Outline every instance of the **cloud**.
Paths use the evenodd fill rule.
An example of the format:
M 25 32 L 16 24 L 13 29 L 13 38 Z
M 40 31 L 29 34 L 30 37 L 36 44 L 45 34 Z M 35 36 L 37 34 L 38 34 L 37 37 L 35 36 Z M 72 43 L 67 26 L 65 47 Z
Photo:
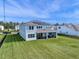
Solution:
M 59 11 L 61 7 L 61 5 L 63 1 L 64 0 L 54 0 L 50 6 L 46 9 L 46 12 L 52 12 Z
M 14 20 L 13 16 L 14 17 L 18 17 L 19 18 L 14 18 L 17 19 L 21 19 L 19 17 L 21 17 L 24 19 L 25 18 L 29 17 L 30 20 L 30 17 L 36 18 L 40 18 L 45 19 L 43 18 L 47 19 L 45 18 L 49 19 L 52 18 L 50 19 L 55 19 L 55 21 L 57 17 L 58 19 L 63 18 L 68 18 L 66 19 L 71 18 L 72 20 L 72 18 L 76 19 L 74 18 L 79 18 L 79 0 L 71 0 L 73 1 L 69 0 L 5 0 L 6 5 L 5 3 L 6 7 L 5 6 L 6 11 L 6 16 L 8 20 L 8 18 L 12 19 L 10 18 L 11 16 Z M 3 9 L 2 0 L 0 0 L 0 17 L 4 16 L 3 15 Z
M 40 0 L 35 2 L 35 4 L 38 4 L 36 5 L 33 4 L 33 7 L 31 3 L 30 5 L 30 2 L 25 0 L 21 1 L 23 0 L 18 1 L 14 0 L 6 0 L 6 5 L 5 3 L 6 7 L 6 15 L 9 16 L 9 15 L 12 16 L 19 16 L 26 17 L 27 16 L 41 18 L 48 18 L 50 16 L 49 13 L 52 12 L 56 11 L 60 9 L 60 3 L 63 1 L 61 0 L 61 2 L 58 0 L 53 0 L 55 1 L 49 0 L 51 1 L 51 5 L 50 2 L 47 0 L 46 3 L 48 4 L 43 5 L 43 3 L 46 1 L 44 0 L 45 1 Z M 24 9 L 24 4 L 26 7 Z M 43 7 L 43 9 L 40 8 Z M 25 4 L 26 1 L 26 5 Z M 21 3 L 21 2 L 22 2 L 23 3 Z M 27 2 L 28 2 L 28 3 L 27 4 Z M 34 3 L 34 2 L 33 1 L 33 3 Z M 22 7 L 21 5 L 22 4 Z M 47 5 L 47 6 L 46 7 L 46 5 Z M 37 7 L 38 7 L 38 8 L 37 9 Z M 41 3 L 42 3 L 42 4 L 41 4 Z
M 79 18 L 79 10 L 76 10 L 72 13 L 63 13 L 58 17 L 70 18 Z
M 5 10 L 6 10 L 6 16 L 16 16 L 19 17 L 20 15 L 21 17 L 27 17 L 30 16 L 31 17 L 45 18 L 49 16 L 45 14 L 42 14 L 38 12 L 38 9 L 37 9 L 34 7 L 33 6 L 29 5 L 29 3 L 28 4 L 26 3 L 26 6 L 28 6 L 24 8 L 24 6 L 23 7 L 21 5 L 19 5 L 19 3 L 18 4 L 16 0 L 6 0 L 6 4 L 5 4 L 6 6 L 5 6 Z M 1 10 L 0 12 L 2 12 Z M 19 1 L 18 1 L 19 2 Z M 22 4 L 23 4 L 23 3 Z M 31 8 L 32 7 L 32 8 Z M 0 9 L 1 9 L 1 8 Z M 3 9 L 2 9 L 3 10 Z M 36 11 L 37 10 L 37 11 Z M 41 10 L 40 10 L 41 11 Z

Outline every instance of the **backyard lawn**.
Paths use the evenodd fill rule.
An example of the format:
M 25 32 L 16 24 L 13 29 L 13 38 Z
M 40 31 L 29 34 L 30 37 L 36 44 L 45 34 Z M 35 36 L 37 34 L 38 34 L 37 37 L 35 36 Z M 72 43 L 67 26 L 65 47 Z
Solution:
M 2 39 L 5 35 L 0 34 L 0 40 L 2 40 Z
M 29 41 L 25 41 L 18 35 L 7 35 L 6 39 L 5 39 L 4 43 L 0 49 L 0 59 L 79 59 L 79 40 L 75 38 L 71 38 L 63 36 L 59 36 L 56 38 L 51 39 L 47 40 L 43 40 Z

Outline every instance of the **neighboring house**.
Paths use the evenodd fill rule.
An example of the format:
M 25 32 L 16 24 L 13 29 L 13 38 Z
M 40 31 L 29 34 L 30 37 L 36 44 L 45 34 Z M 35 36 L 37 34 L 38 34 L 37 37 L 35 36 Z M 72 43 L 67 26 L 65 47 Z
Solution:
M 58 32 L 59 34 L 63 34 L 70 35 L 79 36 L 79 26 L 78 25 L 68 24 L 63 24 L 65 25 L 58 26 Z
M 4 30 L 4 26 L 0 25 L 0 30 L 3 31 Z
M 19 28 L 19 32 L 22 37 L 26 40 L 28 41 L 29 40 L 34 40 L 43 39 L 54 38 L 52 37 L 56 38 L 57 32 L 56 34 L 57 28 L 54 26 L 53 26 L 50 24 L 44 22 L 38 21 L 40 22 L 36 21 L 30 21 L 32 22 L 28 22 L 24 24 L 21 24 Z
M 19 29 L 19 25 L 16 25 L 15 28 L 16 31 L 20 30 Z

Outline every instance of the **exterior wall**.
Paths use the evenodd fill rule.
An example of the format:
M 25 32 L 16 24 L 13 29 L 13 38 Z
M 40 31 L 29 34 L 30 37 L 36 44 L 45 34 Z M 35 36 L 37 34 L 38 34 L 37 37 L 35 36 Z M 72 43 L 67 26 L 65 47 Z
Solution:
M 26 39 L 26 35 L 25 26 L 20 25 L 22 26 L 18 27 L 20 28 L 19 33 L 24 39 Z
M 19 30 L 20 35 L 21 35 L 26 41 L 35 40 L 37 39 L 36 34 L 36 30 L 40 30 L 36 28 L 38 27 L 36 26 L 34 26 L 34 30 L 29 30 L 29 26 L 24 25 L 20 25 Z M 35 34 L 35 37 L 31 38 L 28 38 L 28 34 Z M 42 29 L 46 29 L 50 26 L 44 26 L 40 25 L 38 25 L 43 27 L 39 29 L 41 30 Z M 51 32 L 57 32 L 55 31 L 48 31 Z M 52 28 L 51 27 L 51 29 L 52 29 Z M 55 35 L 56 35 L 56 34 L 55 33 Z
M 0 30 L 4 30 L 4 26 L 0 26 Z
M 30 31 L 28 26 L 20 26 L 20 28 L 19 32 L 22 37 L 27 41 L 34 40 L 36 40 L 36 32 L 32 30 L 31 29 Z M 28 38 L 28 34 L 35 34 L 35 37 L 33 38 Z
M 79 31 L 76 31 L 72 29 L 66 28 L 68 27 L 61 26 L 61 29 L 58 29 L 58 33 L 69 35 L 72 35 L 79 36 Z
M 26 37 L 27 42 L 28 41 L 32 40 L 36 40 L 36 35 L 36 33 L 34 32 L 27 32 Z M 28 34 L 34 34 L 35 36 L 34 38 L 28 38 Z
M 15 30 L 19 30 L 19 25 L 16 25 L 15 28 Z
M 36 26 L 34 26 L 34 30 L 29 30 L 29 26 L 25 26 L 26 36 L 26 41 L 35 40 L 36 40 L 36 34 L 35 29 L 36 31 Z M 28 38 L 28 34 L 35 34 L 35 37 L 33 38 Z

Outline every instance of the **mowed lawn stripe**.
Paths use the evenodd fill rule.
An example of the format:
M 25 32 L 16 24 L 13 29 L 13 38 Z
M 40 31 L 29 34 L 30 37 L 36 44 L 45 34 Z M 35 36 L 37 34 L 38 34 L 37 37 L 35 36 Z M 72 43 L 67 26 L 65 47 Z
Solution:
M 2 59 L 11 59 L 13 56 L 12 56 L 12 43 L 5 43 L 7 40 L 10 40 L 11 41 L 11 39 L 9 38 L 9 36 L 7 36 L 4 42 L 3 45 L 1 49 L 2 50 L 2 57 L 1 57 Z M 5 44 L 4 43 L 5 43 Z
M 13 48 L 14 54 L 13 54 L 15 59 L 19 59 L 17 58 L 21 59 L 25 59 L 22 57 L 24 56 L 22 52 L 22 47 L 20 47 L 20 43 L 17 42 L 18 39 L 16 41 L 16 38 L 13 38 L 16 42 L 13 42 Z
M 36 59 L 39 58 L 40 59 L 40 57 L 46 57 L 47 58 L 46 55 L 48 55 L 46 54 L 46 51 L 44 52 L 44 50 L 41 50 L 41 49 L 37 50 L 34 46 L 34 45 L 31 45 L 32 43 L 27 43 L 27 45 L 26 45 L 26 42 L 24 44 L 23 43 L 21 44 L 21 41 L 19 45 L 21 48 L 23 48 L 23 49 L 19 49 L 24 51 L 26 53 L 25 55 L 27 54 L 28 55 L 28 58 L 36 58 Z M 41 50 L 42 53 L 39 54 L 39 52 L 37 52 Z M 40 45 L 41 48 L 44 48 Z M 26 46 L 23 48 L 23 46 Z M 45 54 L 44 56 L 42 54 Z M 39 48 L 39 46 L 37 48 Z M 51 55 L 49 55 L 50 57 Z M 41 55 L 41 56 L 38 55 Z M 27 48 L 27 50 L 26 49 Z M 37 44 L 38 45 L 38 44 Z M 49 54 L 50 54 L 50 53 Z
M 8 35 L 4 43 L 2 48 L 0 50 L 0 58 L 3 59 L 79 59 L 79 50 L 78 52 L 79 48 L 79 40 L 77 39 L 73 39 L 68 37 L 60 36 L 59 35 L 56 39 L 52 38 L 54 39 L 44 40 L 29 41 L 25 41 L 18 35 Z
M 18 53 L 14 56 L 17 56 L 17 59 L 20 58 L 18 59 L 23 59 L 28 57 L 30 57 L 26 55 L 28 55 L 27 52 L 25 52 L 24 50 L 24 46 L 26 46 L 22 43 L 25 41 L 21 42 L 16 42 L 16 44 L 14 44 L 14 48 L 15 47 L 17 48 L 13 50 L 17 51 L 15 53 L 17 52 Z M 19 38 L 15 37 L 17 38 L 15 39 L 21 39 Z M 27 51 L 28 48 L 26 48 L 26 50 Z

